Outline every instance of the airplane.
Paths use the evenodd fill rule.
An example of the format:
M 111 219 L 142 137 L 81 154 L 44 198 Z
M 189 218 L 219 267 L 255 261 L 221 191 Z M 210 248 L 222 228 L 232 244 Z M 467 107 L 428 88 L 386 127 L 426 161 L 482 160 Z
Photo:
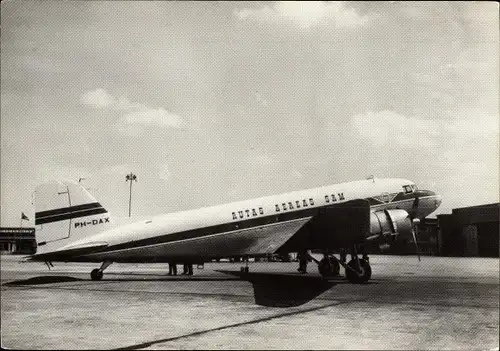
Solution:
M 314 260 L 318 265 L 319 273 L 325 278 L 338 275 L 340 266 L 344 267 L 346 278 L 353 283 L 365 283 L 371 278 L 371 269 L 368 256 L 364 251 L 365 246 L 372 243 L 386 247 L 402 240 L 414 241 L 418 253 L 416 232 L 419 221 L 440 207 L 442 197 L 431 191 L 418 189 L 414 182 L 397 178 L 371 178 L 231 203 L 156 216 L 149 219 L 121 226 L 116 225 L 107 210 L 80 184 L 58 181 L 46 182 L 36 188 L 34 195 L 37 252 L 26 259 L 52 265 L 52 261 L 71 262 L 102 262 L 100 268 L 92 269 L 91 280 L 101 280 L 105 269 L 114 262 L 127 263 L 165 262 L 202 263 L 219 258 L 246 257 L 247 266 L 240 269 L 248 274 L 248 257 L 263 257 L 271 254 L 315 250 L 323 253 L 323 260 Z M 341 254 L 338 259 L 333 252 L 340 250 Z M 346 263 L 346 255 L 351 254 L 351 260 Z

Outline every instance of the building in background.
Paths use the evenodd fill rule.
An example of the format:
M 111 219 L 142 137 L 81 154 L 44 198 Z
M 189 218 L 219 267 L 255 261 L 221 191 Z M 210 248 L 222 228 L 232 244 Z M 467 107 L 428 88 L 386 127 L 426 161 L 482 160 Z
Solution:
M 37 245 L 35 238 L 35 228 L 23 227 L 4 227 L 0 229 L 0 252 L 3 254 L 35 254 Z
M 418 239 L 419 251 L 421 255 L 455 256 L 472 257 L 499 257 L 499 255 L 500 203 L 489 204 L 453 209 L 451 214 L 441 214 L 434 218 L 425 218 L 419 226 Z M 415 243 L 411 240 L 406 242 L 398 242 L 383 250 L 376 245 L 367 246 L 367 252 L 375 254 L 416 255 Z
M 425 255 L 439 255 L 438 236 L 438 218 L 425 218 L 421 223 L 418 233 L 418 242 L 420 254 Z M 413 254 L 415 251 L 413 248 Z
M 438 215 L 438 248 L 440 255 L 447 256 L 491 257 L 499 257 L 499 253 L 500 203 L 491 204 L 453 209 L 451 214 L 446 214 Z

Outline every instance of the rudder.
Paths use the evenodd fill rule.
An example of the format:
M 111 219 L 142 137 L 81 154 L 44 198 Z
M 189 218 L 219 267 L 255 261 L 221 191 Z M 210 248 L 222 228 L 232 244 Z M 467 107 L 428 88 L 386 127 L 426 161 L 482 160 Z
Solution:
M 45 253 L 54 251 L 61 247 L 76 241 L 112 228 L 113 224 L 109 213 L 89 192 L 80 185 L 75 183 L 54 181 L 42 184 L 37 187 L 34 194 L 35 217 L 37 248 L 37 254 Z

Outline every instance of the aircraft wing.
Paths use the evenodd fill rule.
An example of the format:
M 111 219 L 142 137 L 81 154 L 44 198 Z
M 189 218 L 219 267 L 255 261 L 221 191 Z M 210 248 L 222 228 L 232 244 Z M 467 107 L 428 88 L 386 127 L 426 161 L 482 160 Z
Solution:
M 251 256 L 263 255 L 281 252 L 295 252 L 303 248 L 312 249 L 347 247 L 355 243 L 362 243 L 370 230 L 370 206 L 367 200 L 353 200 L 321 209 L 311 216 L 268 224 L 263 226 L 246 229 L 232 233 L 231 238 L 227 236 L 215 237 L 209 242 L 205 242 L 202 250 L 222 253 L 220 257 L 228 257 L 232 255 Z
M 107 254 L 110 259 L 116 261 L 131 262 L 138 261 L 142 261 L 150 259 L 158 262 L 164 259 L 178 261 L 178 262 L 219 257 L 250 256 L 261 256 L 274 253 L 282 245 L 299 231 L 301 227 L 309 221 L 312 217 L 304 217 L 283 222 L 279 222 L 252 227 L 190 239 L 178 240 L 162 244 L 130 250 L 113 251 Z M 98 253 L 90 256 L 97 256 L 102 255 L 102 253 Z M 109 250 L 114 249 L 110 246 Z M 103 259 L 104 255 L 99 257 Z
M 306 217 L 286 222 L 282 222 L 261 227 L 251 228 L 245 231 L 244 235 L 255 238 L 250 245 L 244 249 L 244 254 L 250 255 L 267 254 L 275 253 L 279 248 L 299 231 L 306 223 L 310 221 L 312 217 Z
M 308 249 L 315 249 L 347 247 L 355 243 L 362 243 L 370 231 L 370 206 L 368 201 L 360 199 L 354 200 L 320 209 L 319 213 L 312 217 L 285 243 L 279 248 L 279 252 L 295 252 L 305 247 Z

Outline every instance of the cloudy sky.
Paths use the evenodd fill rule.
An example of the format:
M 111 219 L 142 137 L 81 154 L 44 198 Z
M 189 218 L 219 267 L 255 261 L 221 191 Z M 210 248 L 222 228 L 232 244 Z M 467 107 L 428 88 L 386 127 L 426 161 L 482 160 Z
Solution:
M 83 182 L 116 217 L 128 216 L 128 186 L 124 178 L 131 170 L 139 178 L 133 189 L 133 214 L 138 216 L 182 210 L 375 176 L 380 177 L 404 177 L 443 195 L 443 203 L 438 213 L 448 213 L 453 208 L 499 201 L 499 27 L 497 2 L 347 2 L 289 3 L 260 2 L 2 1 L 1 12 L 1 226 L 18 225 L 21 211 L 32 220 L 31 194 L 36 185 L 45 180 L 86 178 Z

